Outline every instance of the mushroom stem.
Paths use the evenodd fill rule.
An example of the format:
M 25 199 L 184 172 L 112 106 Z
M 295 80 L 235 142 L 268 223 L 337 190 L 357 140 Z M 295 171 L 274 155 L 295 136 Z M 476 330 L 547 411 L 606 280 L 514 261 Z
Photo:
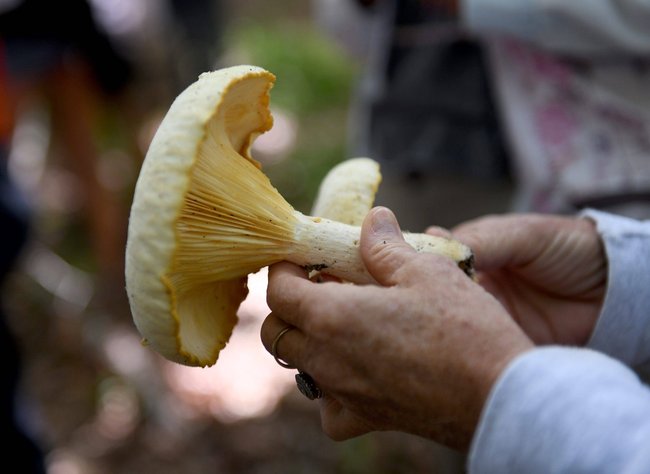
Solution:
M 287 259 L 305 268 L 309 271 L 315 270 L 335 276 L 344 280 L 360 284 L 377 283 L 368 272 L 363 262 L 359 251 L 360 227 L 346 224 L 319 217 L 306 216 L 295 210 L 296 223 L 294 234 L 294 242 Z M 469 248 L 455 240 L 437 236 L 404 232 L 405 239 L 416 251 L 444 255 L 454 260 L 468 275 L 472 276 L 472 253 Z

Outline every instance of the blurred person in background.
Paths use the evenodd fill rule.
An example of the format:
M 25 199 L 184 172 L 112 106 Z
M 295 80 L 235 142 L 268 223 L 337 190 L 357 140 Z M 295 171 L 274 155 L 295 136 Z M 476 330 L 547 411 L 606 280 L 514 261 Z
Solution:
M 63 8 L 60 3 L 41 0 L 20 0 L 7 3 L 0 17 L 0 37 L 4 44 L 7 68 L 9 92 L 13 105 L 11 119 L 13 128 L 26 108 L 35 101 L 44 101 L 51 118 L 53 145 L 61 146 L 64 163 L 78 178 L 81 205 L 97 274 L 106 282 L 122 280 L 122 265 L 126 226 L 126 211 L 119 199 L 100 178 L 99 165 L 99 125 L 102 109 L 116 103 L 132 79 L 132 66 L 127 56 L 118 49 L 108 34 L 95 19 L 91 5 L 85 0 L 68 0 Z
M 117 199 L 98 177 L 97 123 L 99 103 L 122 92 L 130 80 L 131 65 L 114 47 L 110 39 L 95 21 L 88 3 L 83 0 L 68 0 L 64 5 L 44 0 L 0 1 L 0 215 L 3 238 L 2 254 L 0 258 L 0 283 L 4 292 L 7 279 L 17 263 L 23 249 L 35 232 L 36 202 L 14 180 L 8 166 L 12 148 L 12 140 L 22 113 L 33 100 L 45 99 L 51 113 L 51 124 L 55 137 L 61 140 L 67 164 L 79 178 L 82 191 L 81 198 L 98 275 L 105 281 L 118 281 L 122 279 L 123 246 L 126 218 Z M 8 322 L 3 292 L 1 306 L 0 334 L 3 352 L 3 366 L 1 404 L 3 441 L 9 465 L 21 473 L 45 473 L 44 456 L 47 450 L 33 439 L 20 416 L 21 378 L 23 371 L 22 349 Z
M 376 201 L 393 207 L 405 227 L 418 229 L 433 222 L 445 227 L 484 213 L 511 210 L 568 213 L 589 206 L 637 217 L 650 217 L 650 29 L 650 9 L 644 0 L 602 0 L 595 2 L 468 0 L 316 0 L 318 21 L 365 61 L 350 120 L 352 155 L 367 155 L 381 162 L 384 176 Z
M 0 127 L 3 141 L 0 192 L 0 216 L 6 244 L 2 249 L 2 289 L 11 269 L 17 271 L 19 277 L 7 283 L 26 294 L 5 294 L 9 307 L 19 311 L 1 317 L 0 334 L 3 349 L 2 438 L 19 473 L 45 472 L 44 457 L 50 469 L 87 471 L 81 459 L 97 447 L 97 440 L 111 446 L 123 443 L 136 451 L 129 431 L 116 438 L 102 424 L 107 378 L 142 387 L 143 380 L 131 380 L 137 362 L 131 359 L 123 367 L 116 363 L 109 344 L 127 334 L 121 328 L 133 329 L 124 288 L 124 249 L 130 196 L 140 162 L 163 111 L 179 92 L 203 72 L 214 68 L 220 50 L 219 1 L 79 0 L 0 0 Z M 150 381 L 162 376 L 154 367 L 140 395 L 142 405 L 157 406 L 167 394 L 151 389 Z M 12 267 L 24 245 L 32 243 L 21 266 Z M 109 414 L 112 427 L 130 423 Z M 65 288 L 81 290 L 66 300 Z M 38 278 L 44 274 L 53 285 L 47 286 Z M 38 130 L 25 138 L 22 130 Z M 44 288 L 49 298 L 38 298 Z M 29 302 L 28 309 L 15 302 Z M 22 375 L 26 386 L 18 384 Z

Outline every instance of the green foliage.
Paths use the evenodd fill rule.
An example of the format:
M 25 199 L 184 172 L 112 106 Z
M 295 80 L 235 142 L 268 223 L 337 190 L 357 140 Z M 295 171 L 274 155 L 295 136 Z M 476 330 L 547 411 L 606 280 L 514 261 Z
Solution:
M 234 42 L 244 49 L 251 63 L 266 68 L 278 77 L 273 92 L 273 104 L 297 114 L 316 113 L 325 108 L 346 107 L 350 95 L 355 69 L 352 63 L 336 46 L 334 42 L 319 33 L 315 26 L 298 23 L 289 23 L 281 22 L 273 26 L 254 24 L 243 24 L 234 33 Z

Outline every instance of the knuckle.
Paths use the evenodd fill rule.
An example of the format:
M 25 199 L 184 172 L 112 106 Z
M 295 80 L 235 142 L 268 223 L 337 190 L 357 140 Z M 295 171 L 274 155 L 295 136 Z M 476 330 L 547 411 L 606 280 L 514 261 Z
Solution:
M 327 338 L 332 329 L 331 314 L 330 309 L 326 309 L 318 306 L 310 306 L 304 310 L 302 314 L 309 314 L 309 317 L 303 318 L 305 332 L 315 336 L 319 339 Z
M 275 325 L 271 322 L 268 316 L 263 322 L 260 330 L 260 334 L 261 340 L 266 350 L 270 352 L 273 338 L 276 336 L 276 332 Z
M 334 422 L 327 417 L 323 417 L 321 421 L 322 432 L 323 431 L 327 437 L 334 441 L 343 441 L 349 438 L 349 436 L 347 433 L 348 430 L 341 427 L 338 423 Z

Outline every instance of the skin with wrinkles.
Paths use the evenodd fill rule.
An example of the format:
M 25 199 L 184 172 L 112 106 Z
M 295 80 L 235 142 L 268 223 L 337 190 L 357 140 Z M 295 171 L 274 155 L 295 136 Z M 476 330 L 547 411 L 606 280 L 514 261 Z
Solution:
M 512 215 L 487 217 L 464 224 L 454 230 L 454 235 L 474 249 L 481 284 L 501 301 L 512 316 L 536 344 L 558 344 L 582 346 L 588 341 L 603 302 L 607 276 L 607 266 L 602 242 L 596 232 L 593 222 L 587 219 L 578 219 L 570 217 L 539 215 Z

